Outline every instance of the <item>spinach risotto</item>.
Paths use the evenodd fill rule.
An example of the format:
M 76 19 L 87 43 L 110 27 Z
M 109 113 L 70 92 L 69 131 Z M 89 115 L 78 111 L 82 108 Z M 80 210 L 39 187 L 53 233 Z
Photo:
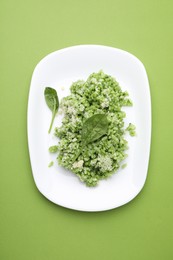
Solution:
M 127 142 L 124 137 L 126 129 L 133 137 L 135 134 L 135 126 L 131 122 L 125 130 L 124 125 L 124 119 L 126 115 L 122 108 L 124 106 L 132 106 L 132 102 L 128 97 L 127 91 L 123 92 L 117 81 L 112 77 L 101 71 L 100 72 L 91 74 L 86 81 L 80 80 L 72 84 L 70 88 L 71 94 L 61 100 L 60 107 L 63 112 L 62 126 L 55 128 L 55 134 L 59 139 L 57 146 L 53 146 L 49 148 L 49 152 L 58 152 L 58 164 L 71 171 L 78 176 L 80 180 L 88 186 L 96 186 L 99 180 L 108 178 L 118 170 L 123 161 L 127 156 L 126 151 L 128 148 Z

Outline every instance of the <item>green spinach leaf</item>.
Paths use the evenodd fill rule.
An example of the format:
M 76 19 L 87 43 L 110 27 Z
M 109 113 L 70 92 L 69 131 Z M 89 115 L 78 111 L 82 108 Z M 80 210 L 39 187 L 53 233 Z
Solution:
M 81 135 L 81 148 L 78 152 L 74 159 L 74 161 L 78 158 L 82 151 L 85 145 L 86 145 L 97 140 L 101 137 L 107 133 L 108 129 L 108 122 L 107 118 L 105 114 L 96 114 L 86 120 L 83 125 Z
M 48 132 L 49 134 L 51 131 L 52 127 L 56 113 L 57 113 L 59 105 L 59 102 L 56 90 L 50 87 L 46 87 L 44 91 L 45 100 L 48 106 L 52 112 L 52 117 L 50 125 Z
M 94 141 L 95 141 L 107 133 L 108 129 L 108 122 L 107 118 L 105 114 L 98 114 L 94 115 L 85 121 L 82 128 L 81 139 L 83 145 L 86 145 Z

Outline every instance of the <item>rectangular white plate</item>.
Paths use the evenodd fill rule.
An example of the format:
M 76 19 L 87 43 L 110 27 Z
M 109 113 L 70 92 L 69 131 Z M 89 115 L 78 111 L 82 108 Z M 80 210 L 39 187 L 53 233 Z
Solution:
M 28 141 L 30 158 L 34 180 L 39 191 L 47 198 L 51 201 L 57 204 L 68 208 L 85 211 L 101 211 L 115 208 L 129 202 L 140 192 L 144 185 L 146 179 L 149 159 L 151 132 L 151 104 L 149 84 L 145 68 L 141 62 L 133 55 L 125 51 L 111 47 L 94 45 L 80 45 L 53 52 L 41 60 L 36 67 L 33 74 L 30 89 L 28 104 Z M 127 115 L 125 123 L 130 122 L 136 124 L 137 136 L 132 138 L 127 135 L 126 138 L 129 143 L 128 158 L 126 159 L 127 167 L 119 171 L 107 180 L 100 181 L 98 186 L 94 188 L 87 187 L 73 174 L 58 165 L 54 156 L 48 152 L 49 146 L 57 143 L 57 138 L 53 136 L 53 131 L 49 136 L 48 129 L 51 118 L 51 113 L 46 104 L 44 98 L 44 88 L 48 86 L 56 89 L 58 93 L 59 99 L 70 94 L 69 87 L 75 80 L 82 79 L 86 80 L 91 73 L 96 72 L 102 69 L 106 73 L 116 78 L 123 90 L 127 90 L 133 102 L 133 107 L 124 109 Z M 54 126 L 60 125 L 61 117 L 57 116 L 55 119 Z M 53 160 L 55 161 L 54 166 L 48 169 L 48 163 Z

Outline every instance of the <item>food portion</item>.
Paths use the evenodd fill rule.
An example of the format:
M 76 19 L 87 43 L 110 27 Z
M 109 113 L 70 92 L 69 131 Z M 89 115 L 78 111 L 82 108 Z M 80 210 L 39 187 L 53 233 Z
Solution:
M 86 81 L 80 80 L 72 84 L 71 88 L 71 94 L 61 100 L 60 107 L 64 114 L 62 121 L 62 126 L 55 129 L 55 135 L 59 138 L 59 142 L 57 145 L 50 148 L 50 152 L 54 152 L 58 151 L 58 164 L 73 172 L 75 174 L 88 186 L 95 186 L 98 184 L 99 180 L 107 178 L 116 172 L 121 165 L 121 162 L 126 158 L 127 142 L 124 137 L 126 129 L 124 127 L 124 119 L 126 115 L 122 108 L 124 106 L 132 106 L 132 103 L 128 97 L 128 93 L 122 91 L 117 81 L 112 77 L 101 72 L 91 74 Z M 131 123 L 127 130 L 133 135 L 135 135 L 135 128 Z

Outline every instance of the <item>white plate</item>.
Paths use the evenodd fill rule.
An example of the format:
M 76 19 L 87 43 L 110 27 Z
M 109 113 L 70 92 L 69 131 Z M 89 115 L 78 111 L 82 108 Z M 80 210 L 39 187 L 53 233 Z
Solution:
M 146 179 L 149 159 L 151 132 L 151 104 L 148 78 L 143 64 L 133 55 L 125 51 L 111 47 L 92 45 L 80 45 L 56 51 L 48 55 L 39 62 L 34 71 L 32 78 L 30 89 L 28 105 L 28 140 L 31 164 L 35 183 L 39 191 L 47 198 L 51 201 L 59 205 L 69 208 L 84 211 L 100 211 L 107 210 L 118 207 L 131 201 L 141 190 L 144 185 Z M 137 129 L 137 137 L 125 136 L 129 143 L 128 158 L 126 159 L 127 165 L 126 169 L 121 169 L 109 179 L 100 181 L 98 186 L 94 188 L 87 187 L 73 174 L 58 166 L 55 156 L 49 154 L 48 147 L 56 143 L 57 139 L 53 136 L 53 132 L 48 136 L 48 129 L 51 118 L 51 113 L 46 104 L 44 98 L 44 87 L 49 86 L 55 88 L 60 99 L 69 94 L 69 87 L 75 80 L 82 79 L 86 80 L 89 75 L 93 72 L 97 72 L 101 69 L 106 73 L 115 77 L 122 87 L 122 89 L 128 91 L 131 99 L 133 100 L 134 106 L 125 109 L 127 116 L 125 123 L 131 122 L 135 124 Z M 61 118 L 57 116 L 54 123 L 54 127 L 60 124 Z M 53 160 L 55 161 L 54 166 L 48 169 L 48 163 Z M 63 86 L 66 90 L 61 90 Z

